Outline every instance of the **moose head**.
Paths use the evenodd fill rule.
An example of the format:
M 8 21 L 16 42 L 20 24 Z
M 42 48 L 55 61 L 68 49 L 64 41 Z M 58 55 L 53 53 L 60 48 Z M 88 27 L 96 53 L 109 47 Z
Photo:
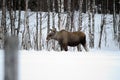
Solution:
M 57 31 L 56 32 L 56 28 L 51 29 L 50 30 L 49 29 L 50 33 L 48 33 L 46 40 L 49 41 L 51 39 L 53 39 Z

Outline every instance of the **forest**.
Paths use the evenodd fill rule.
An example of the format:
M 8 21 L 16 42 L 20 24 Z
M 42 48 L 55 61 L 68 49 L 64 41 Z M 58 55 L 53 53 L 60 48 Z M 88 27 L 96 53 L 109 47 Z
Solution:
M 109 47 L 113 44 L 119 48 L 120 48 L 120 10 L 119 5 L 120 7 L 120 1 L 118 0 L 0 0 L 1 5 L 0 6 L 1 11 L 0 12 L 0 18 L 1 20 L 0 25 L 1 23 L 0 30 L 0 49 L 4 48 L 5 35 L 14 35 L 19 37 L 19 45 L 20 49 L 25 49 L 27 50 L 32 49 L 39 50 L 46 49 L 50 49 L 59 50 L 59 45 L 53 40 L 52 40 L 48 43 L 44 42 L 46 41 L 47 34 L 50 32 L 50 28 L 56 28 L 59 32 L 59 30 L 64 29 L 71 32 L 76 31 L 80 29 L 87 35 L 87 46 L 90 48 L 94 48 Z M 115 41 L 111 43 L 110 41 Z M 99 36 L 95 35 L 98 34 Z
M 119 0 L 95 0 L 95 12 L 101 13 L 101 9 L 102 9 L 104 13 L 111 13 L 112 15 L 113 11 L 113 2 L 115 2 L 116 13 L 119 13 Z M 32 11 L 37 11 L 37 5 L 40 5 L 40 9 L 42 10 L 40 11 L 47 12 L 47 10 L 48 6 L 44 4 L 47 4 L 47 0 L 41 0 L 41 6 L 39 2 L 39 0 L 29 0 L 28 5 L 28 9 L 30 9 Z M 19 1 L 21 2 L 20 7 L 21 5 L 21 10 L 25 10 L 25 2 L 26 0 L 13 0 L 13 10 L 19 10 L 19 6 L 17 5 L 19 5 Z M 71 0 L 71 11 L 78 11 L 79 9 L 79 0 Z M 83 13 L 87 12 L 88 6 L 88 0 L 83 0 L 82 5 L 82 12 L 85 12 Z M 55 6 L 55 11 L 58 12 L 58 0 L 54 0 Z M 64 10 L 66 13 L 67 9 L 67 1 L 69 0 L 64 0 L 64 4 L 63 2 L 64 6 Z M 52 11 L 53 5 L 52 7 L 53 0 L 50 0 L 50 11 Z M 7 9 L 9 9 L 10 0 L 6 0 L 6 1 L 7 6 L 8 4 Z M 90 0 L 90 5 L 92 5 L 92 1 L 94 0 Z M 0 4 L 0 9 L 2 9 L 2 4 Z M 2 3 L 2 0 L 0 0 L 0 3 Z M 62 1 L 60 0 L 60 4 Z M 92 9 L 92 6 L 91 7 Z

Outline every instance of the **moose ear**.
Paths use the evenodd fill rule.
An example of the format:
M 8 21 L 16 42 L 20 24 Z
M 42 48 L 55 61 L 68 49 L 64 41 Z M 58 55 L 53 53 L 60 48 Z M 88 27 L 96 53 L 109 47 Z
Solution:
M 78 31 L 81 31 L 82 29 L 82 27 L 80 27 L 79 26 Z
M 49 31 L 54 31 L 51 29 L 49 29 Z

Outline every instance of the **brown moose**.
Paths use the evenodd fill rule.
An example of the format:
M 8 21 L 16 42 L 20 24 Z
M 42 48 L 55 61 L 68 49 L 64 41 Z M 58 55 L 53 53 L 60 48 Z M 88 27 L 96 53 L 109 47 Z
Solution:
M 82 45 L 87 52 L 86 41 L 86 35 L 82 32 L 81 31 L 71 32 L 65 31 L 67 30 L 56 31 L 56 28 L 50 29 L 50 31 L 52 32 L 48 33 L 46 40 L 49 41 L 51 39 L 57 40 L 61 48 L 62 51 L 64 49 L 66 52 L 68 50 L 68 46 L 75 47 L 76 45 L 78 49 L 80 47 L 79 44 L 83 44 Z

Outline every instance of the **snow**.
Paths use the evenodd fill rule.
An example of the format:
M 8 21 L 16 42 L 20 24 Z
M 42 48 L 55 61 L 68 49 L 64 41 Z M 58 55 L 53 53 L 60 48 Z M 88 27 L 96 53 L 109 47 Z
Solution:
M 106 50 L 101 50 L 93 49 L 88 52 L 82 51 L 83 52 L 71 51 L 66 51 L 68 52 L 62 51 L 58 51 L 60 52 L 54 51 L 48 51 L 44 50 L 40 51 L 29 50 L 29 51 L 24 50 L 20 50 L 19 53 L 19 80 L 120 80 L 120 51 Z M 3 80 L 3 64 L 2 66 L 4 59 L 3 50 L 0 50 L 0 77 L 1 75 L 0 80 Z

